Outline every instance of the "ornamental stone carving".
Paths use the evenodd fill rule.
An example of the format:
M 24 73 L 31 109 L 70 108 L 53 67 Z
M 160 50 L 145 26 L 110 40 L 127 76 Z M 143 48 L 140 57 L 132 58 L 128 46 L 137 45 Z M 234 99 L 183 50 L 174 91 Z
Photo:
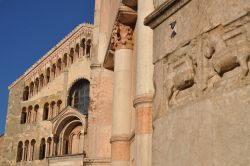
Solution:
M 183 92 L 193 87 L 196 82 L 196 74 L 197 68 L 196 55 L 195 51 L 197 50 L 197 42 L 198 41 L 194 40 L 185 45 L 181 48 L 174 52 L 165 59 L 164 68 L 165 81 L 164 90 L 166 98 L 167 106 L 167 107 L 177 102 L 176 100 L 178 95 L 183 91 Z M 185 98 L 187 97 L 185 94 Z
M 237 88 L 250 84 L 249 64 L 250 66 L 250 20 L 248 14 L 236 19 L 225 23 L 207 31 L 202 34 L 197 36 L 189 41 L 186 41 L 182 43 L 173 51 L 164 55 L 164 57 L 155 64 L 154 75 L 154 84 L 155 88 L 154 103 L 154 113 L 153 118 L 155 120 L 163 116 L 166 112 L 177 109 L 182 106 L 188 103 L 194 102 L 198 99 L 229 92 Z M 158 81 L 163 79 L 165 81 Z
M 116 23 L 112 34 L 112 39 L 111 43 L 112 43 L 115 49 L 133 49 L 133 27 L 119 23 Z

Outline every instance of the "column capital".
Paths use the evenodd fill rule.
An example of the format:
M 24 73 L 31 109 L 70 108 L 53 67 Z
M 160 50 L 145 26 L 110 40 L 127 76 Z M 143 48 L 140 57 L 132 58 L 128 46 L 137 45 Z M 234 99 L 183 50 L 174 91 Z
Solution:
M 119 49 L 133 49 L 133 35 L 134 27 L 117 22 L 114 26 L 114 29 L 113 29 L 111 42 L 116 50 Z

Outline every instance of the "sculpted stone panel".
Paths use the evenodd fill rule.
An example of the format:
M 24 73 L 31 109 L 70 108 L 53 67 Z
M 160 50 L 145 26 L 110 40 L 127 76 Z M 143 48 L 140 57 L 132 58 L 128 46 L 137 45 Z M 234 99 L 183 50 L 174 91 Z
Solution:
M 174 104 L 175 100 L 175 99 L 180 92 L 190 88 L 195 84 L 196 80 L 195 76 L 197 64 L 195 55 L 193 51 L 196 46 L 196 41 L 191 41 L 193 42 L 189 43 L 181 48 L 174 52 L 168 57 L 165 58 L 164 67 L 164 76 L 165 74 L 164 88 L 165 88 L 167 104 L 169 105 L 172 98 L 172 104 Z
M 211 30 L 204 33 L 191 40 L 184 43 L 175 50 L 164 57 L 161 61 L 156 63 L 155 66 L 154 79 L 156 92 L 154 102 L 155 100 L 154 109 L 154 120 L 162 116 L 164 112 L 167 112 L 174 108 L 188 103 L 196 99 L 205 97 L 230 90 L 250 83 L 249 72 L 250 49 L 249 26 L 250 28 L 249 15 L 247 14 L 241 17 L 223 25 L 220 25 Z M 163 84 L 159 83 L 163 78 Z M 162 96 L 163 101 L 159 100 Z

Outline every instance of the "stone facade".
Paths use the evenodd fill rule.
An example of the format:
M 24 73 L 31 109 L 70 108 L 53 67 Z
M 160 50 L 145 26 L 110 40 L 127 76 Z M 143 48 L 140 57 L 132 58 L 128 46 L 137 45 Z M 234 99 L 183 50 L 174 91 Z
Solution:
M 155 11 L 146 18 L 145 23 L 151 27 L 154 31 L 154 51 L 153 55 L 155 88 L 153 124 L 154 128 L 153 141 L 153 160 L 152 165 L 156 166 L 169 165 L 183 165 L 204 166 L 215 165 L 221 166 L 250 165 L 249 155 L 250 149 L 248 129 L 250 128 L 249 117 L 249 102 L 250 78 L 248 73 L 249 69 L 250 43 L 249 37 L 250 27 L 249 16 L 250 2 L 242 0 L 233 1 L 219 0 L 212 0 L 208 1 L 198 0 L 171 0 L 167 1 L 159 0 L 155 0 Z
M 39 60 L 19 78 L 9 86 L 9 102 L 4 139 L 0 139 L 1 150 L 5 152 L 1 156 L 0 165 L 6 166 L 11 165 L 62 165 L 84 165 L 110 165 L 111 148 L 109 142 L 111 131 L 111 125 L 112 117 L 111 113 L 112 99 L 112 81 L 113 73 L 103 68 L 90 70 L 91 63 L 93 46 L 92 42 L 93 38 L 93 25 L 89 24 L 81 24 L 68 35 Z
M 65 165 L 146 166 L 163 166 L 167 165 L 176 166 L 248 166 L 250 162 L 249 154 L 250 150 L 249 132 L 250 82 L 249 70 L 250 58 L 250 2 L 245 0 L 127 0 L 96 0 L 94 26 L 83 23 L 58 44 L 9 87 L 9 106 L 6 129 L 2 146 L 3 153 L 0 165 L 49 165 L 54 166 Z M 89 93 L 89 100 L 85 100 L 84 96 L 79 100 L 74 96 L 79 93 L 73 90 L 82 84 L 89 85 L 89 89 L 83 89 Z M 88 109 L 81 112 L 80 101 L 88 101 Z M 18 157 L 22 150 L 24 158 Z

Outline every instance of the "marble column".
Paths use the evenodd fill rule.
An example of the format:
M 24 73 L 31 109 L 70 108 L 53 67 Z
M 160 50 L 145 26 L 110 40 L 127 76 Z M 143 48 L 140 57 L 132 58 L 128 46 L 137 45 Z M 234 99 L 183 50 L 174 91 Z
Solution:
M 124 25 L 120 23 L 117 23 L 113 32 L 112 41 L 114 45 L 115 49 L 114 62 L 114 78 L 113 101 L 112 124 L 111 151 L 112 149 L 112 166 L 128 166 L 130 157 L 130 145 L 129 141 L 131 118 L 131 108 L 132 100 L 131 102 L 132 74 L 131 67 L 133 43 L 133 28 L 129 26 Z
M 137 53 L 136 70 L 136 96 L 134 102 L 134 106 L 136 109 L 136 124 L 135 129 L 136 151 L 136 166 L 151 166 L 152 136 L 152 99 L 154 91 L 153 82 L 153 31 L 148 27 L 144 25 L 144 18 L 148 15 L 154 10 L 153 1 L 151 0 L 138 0 L 137 19 L 137 25 L 136 44 L 137 48 L 136 49 Z

